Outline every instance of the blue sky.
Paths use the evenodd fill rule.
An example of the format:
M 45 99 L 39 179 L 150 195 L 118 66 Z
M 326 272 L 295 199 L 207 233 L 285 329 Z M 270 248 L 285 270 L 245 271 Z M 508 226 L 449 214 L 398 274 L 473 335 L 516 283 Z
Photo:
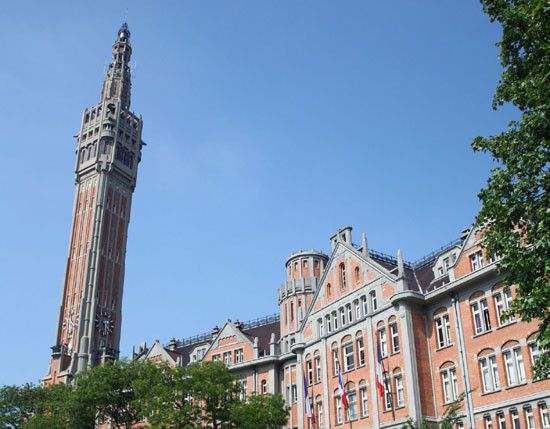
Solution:
M 276 289 L 284 280 L 284 260 L 291 252 L 312 247 L 329 252 L 329 237 L 338 227 L 353 225 L 355 241 L 366 231 L 371 248 L 393 254 L 401 247 L 406 259 L 414 260 L 455 238 L 471 223 L 479 207 L 477 196 L 492 166 L 489 157 L 471 152 L 470 144 L 474 136 L 498 133 L 515 114 L 511 109 L 491 110 L 491 99 L 500 74 L 496 46 L 501 29 L 488 21 L 477 1 L 242 1 L 191 1 L 1 2 L 0 7 L 0 139 L 2 151 L 0 158 L 0 337 L 4 350 L 0 357 L 0 384 L 35 381 L 47 371 L 50 349 L 53 344 L 68 245 L 74 187 L 74 145 L 83 109 L 98 102 L 103 72 L 119 27 L 126 15 L 132 32 L 134 70 L 132 110 L 143 115 L 145 147 L 132 209 L 126 265 L 121 354 L 129 355 L 132 345 L 202 333 L 229 318 L 246 320 L 276 312 Z

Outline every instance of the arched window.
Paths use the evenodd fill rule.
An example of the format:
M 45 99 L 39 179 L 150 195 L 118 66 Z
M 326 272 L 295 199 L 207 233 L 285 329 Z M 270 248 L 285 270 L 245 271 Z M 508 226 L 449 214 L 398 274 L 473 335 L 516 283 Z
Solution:
M 513 386 L 524 383 L 526 379 L 521 347 L 517 341 L 509 341 L 502 346 L 502 351 L 507 378 L 508 386 Z
M 398 353 L 400 350 L 400 346 L 398 328 L 398 324 L 397 319 L 394 315 L 389 318 L 389 328 L 391 343 L 392 353 Z
M 456 365 L 452 362 L 448 361 L 441 365 L 440 370 L 443 394 L 444 403 L 446 404 L 455 401 L 458 397 L 458 385 L 456 371 Z
M 322 399 L 321 395 L 317 395 L 315 399 L 315 402 L 316 410 L 313 410 L 316 415 L 317 419 L 317 426 L 319 429 L 323 429 L 324 425 L 324 419 L 323 406 Z
M 355 365 L 354 346 L 352 337 L 348 335 L 342 341 L 342 352 L 344 364 L 344 371 L 349 371 L 355 369 Z
M 315 377 L 315 382 L 318 383 L 321 381 L 321 362 L 320 353 L 317 349 L 314 353 L 314 357 Z
M 267 382 L 266 380 L 262 380 L 261 383 L 261 394 L 266 394 L 267 392 Z
M 449 314 L 446 307 L 442 307 L 434 312 L 434 321 L 436 337 L 437 345 L 437 349 L 442 348 L 451 345 L 451 334 Z
M 326 291 L 327 297 L 330 297 L 332 292 L 331 289 L 331 285 L 329 282 L 326 286 Z
M 340 425 L 343 421 L 343 413 L 341 399 L 338 389 L 335 389 L 333 393 L 335 404 L 336 415 L 335 416 L 335 423 Z
M 355 275 L 355 280 L 356 284 L 359 284 L 360 278 L 360 271 L 359 267 L 355 267 L 354 271 Z
M 346 271 L 345 264 L 343 263 L 341 263 L 339 267 L 340 271 L 340 276 L 341 288 L 344 289 L 345 289 L 347 285 L 346 282 Z
M 365 365 L 365 353 L 363 336 L 362 331 L 358 331 L 356 334 L 357 355 L 358 361 L 358 366 L 360 367 L 364 365 Z
M 540 351 L 538 341 L 537 333 L 534 333 L 527 338 L 527 343 L 529 348 L 530 354 L 531 365 L 534 366 L 538 360 L 540 356 Z
M 496 357 L 493 349 L 485 349 L 478 354 L 478 359 L 480 370 L 483 388 L 484 393 L 492 392 L 500 388 L 500 382 L 499 375 Z
M 388 356 L 388 349 L 387 336 L 386 329 L 384 324 L 385 323 L 381 321 L 377 324 L 378 342 L 379 346 L 381 355 L 383 358 Z
M 333 367 L 333 374 L 335 377 L 338 373 L 339 363 L 339 356 L 338 345 L 335 341 L 331 346 L 332 355 Z
M 508 287 L 499 285 L 494 287 L 492 291 L 497 317 L 497 321 L 499 326 L 507 324 L 514 320 L 513 316 L 505 320 L 504 319 L 503 314 L 510 308 L 513 299 L 512 294 L 512 290 Z
M 308 385 L 312 385 L 314 380 L 313 377 L 313 373 L 314 369 L 313 366 L 313 362 L 310 354 L 305 355 L 306 369 L 306 373 L 307 377 Z

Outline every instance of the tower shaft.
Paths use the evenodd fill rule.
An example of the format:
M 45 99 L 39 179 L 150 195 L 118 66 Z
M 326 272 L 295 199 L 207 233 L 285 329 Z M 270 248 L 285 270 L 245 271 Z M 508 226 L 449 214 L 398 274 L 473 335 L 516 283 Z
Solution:
M 43 380 L 45 384 L 69 381 L 78 372 L 109 359 L 118 359 L 119 353 L 126 247 L 131 205 L 143 143 L 141 138 L 142 119 L 130 111 L 131 74 L 129 64 L 132 51 L 129 41 L 130 33 L 125 23 L 119 31 L 117 39 L 113 46 L 113 59 L 106 73 L 99 103 L 84 111 L 76 148 L 76 189 L 73 210 L 71 233 L 56 336 L 49 373 Z

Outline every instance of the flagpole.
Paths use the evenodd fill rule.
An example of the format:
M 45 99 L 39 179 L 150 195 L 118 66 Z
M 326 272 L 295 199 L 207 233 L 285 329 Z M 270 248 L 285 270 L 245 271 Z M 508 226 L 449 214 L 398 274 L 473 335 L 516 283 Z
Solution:
M 392 413 L 392 417 L 395 422 L 395 412 L 393 404 L 393 394 L 391 386 L 391 379 L 389 379 L 387 384 L 388 388 L 388 391 L 390 395 L 390 405 Z M 389 375 L 386 370 L 384 366 L 384 361 L 387 357 L 387 355 L 382 359 L 381 360 L 381 364 L 383 372 L 383 374 L 385 373 Z M 384 378 L 384 383 L 386 380 L 386 378 Z M 387 399 L 383 397 L 384 401 Z M 379 343 L 378 346 L 379 348 Z

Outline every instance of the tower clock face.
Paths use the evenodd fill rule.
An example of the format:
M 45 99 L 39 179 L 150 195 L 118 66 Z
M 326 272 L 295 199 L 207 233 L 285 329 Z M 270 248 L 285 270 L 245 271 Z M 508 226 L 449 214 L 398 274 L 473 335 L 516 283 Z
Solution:
M 101 336 L 106 337 L 113 332 L 114 327 L 114 323 L 111 318 L 109 310 L 103 310 L 97 315 L 96 326 L 97 330 Z

